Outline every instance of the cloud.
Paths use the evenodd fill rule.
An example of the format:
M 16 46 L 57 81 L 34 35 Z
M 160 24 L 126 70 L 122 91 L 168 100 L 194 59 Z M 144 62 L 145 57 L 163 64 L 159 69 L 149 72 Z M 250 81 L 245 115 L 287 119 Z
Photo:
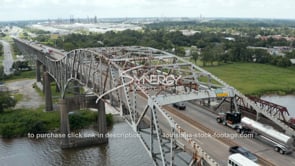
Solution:
M 269 1 L 265 0 L 0 0 L 0 20 L 39 18 L 60 18 L 69 17 L 69 15 L 73 15 L 76 17 L 96 16 L 100 17 L 143 17 L 178 16 L 197 17 L 201 14 L 206 17 L 249 17 L 288 18 L 295 18 L 294 12 L 295 6 L 295 0 L 273 0 Z

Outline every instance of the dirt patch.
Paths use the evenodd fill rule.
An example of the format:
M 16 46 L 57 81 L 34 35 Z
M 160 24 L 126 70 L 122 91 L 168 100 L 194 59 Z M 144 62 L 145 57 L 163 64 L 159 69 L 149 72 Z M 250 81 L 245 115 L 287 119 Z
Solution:
M 30 108 L 34 109 L 39 107 L 44 104 L 45 101 L 44 100 L 36 91 L 32 86 L 36 80 L 34 79 L 24 79 L 26 80 L 21 80 L 13 82 L 6 83 L 6 85 L 9 89 L 11 91 L 22 94 L 23 96 L 22 100 L 17 103 L 15 107 L 16 108 Z

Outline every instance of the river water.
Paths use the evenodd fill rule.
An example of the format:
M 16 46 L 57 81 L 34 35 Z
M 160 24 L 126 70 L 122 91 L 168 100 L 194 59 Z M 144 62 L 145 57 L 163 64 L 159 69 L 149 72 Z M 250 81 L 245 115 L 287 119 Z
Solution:
M 108 144 L 96 146 L 72 149 L 68 150 L 63 150 L 60 148 L 58 139 L 41 139 L 39 140 L 26 138 L 8 139 L 0 139 L 0 166 L 16 166 L 20 165 L 41 166 L 61 166 L 59 165 L 68 166 L 78 165 L 80 166 L 84 165 L 91 166 L 139 166 L 137 165 L 145 166 L 149 166 L 153 164 L 147 153 L 141 144 L 138 138 L 133 137 L 129 138 L 117 137 L 110 137 Z M 118 135 L 118 136 L 126 134 L 134 134 L 131 128 L 124 122 L 116 123 L 109 131 L 110 134 Z
M 19 166 L 17 165 L 44 166 L 57 166 L 61 165 L 66 166 L 78 165 L 111 166 L 149 166 L 153 164 L 147 153 L 144 149 L 138 138 L 134 138 L 110 137 L 108 144 L 96 146 L 72 149 L 68 150 L 62 150 L 59 145 L 60 140 L 56 139 L 38 139 L 40 140 L 26 138 L 8 139 L 0 139 L 0 166 Z M 295 118 L 295 95 L 282 96 L 272 95 L 270 96 L 262 96 L 262 99 L 282 105 L 287 107 L 291 116 Z M 110 134 L 120 135 L 129 134 L 134 134 L 131 128 L 124 122 L 118 122 L 120 123 L 115 123 L 109 131 Z
M 287 107 L 288 111 L 290 115 L 290 117 L 295 117 L 295 95 L 277 96 L 279 95 L 264 95 L 266 96 L 262 96 L 261 99 L 275 103 L 279 105 L 281 105 Z

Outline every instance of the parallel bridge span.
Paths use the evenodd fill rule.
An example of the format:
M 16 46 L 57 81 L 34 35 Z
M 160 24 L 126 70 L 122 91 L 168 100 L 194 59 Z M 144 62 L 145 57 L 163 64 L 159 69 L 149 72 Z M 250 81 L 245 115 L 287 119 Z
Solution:
M 43 51 L 48 49 L 46 46 L 14 38 L 15 43 L 22 52 L 29 56 L 30 60 L 35 60 L 37 65 L 37 80 L 40 79 L 40 71 L 38 71 L 38 66 L 43 65 L 44 70 L 55 80 L 61 92 L 61 99 L 65 98 L 66 91 L 71 81 L 76 81 L 90 90 L 93 95 L 97 96 L 96 102 L 103 101 L 107 95 L 113 105 L 119 107 L 120 113 L 139 136 L 140 140 L 152 159 L 155 165 L 175 165 L 175 159 L 179 150 L 183 150 L 183 144 L 188 145 L 194 154 L 189 164 L 204 161 L 210 165 L 220 165 L 214 160 L 214 156 L 209 156 L 205 150 L 193 140 L 179 124 L 177 124 L 163 106 L 169 104 L 182 101 L 194 100 L 198 99 L 208 101 L 223 97 L 235 99 L 236 94 L 257 111 L 257 114 L 262 114 L 273 121 L 285 130 L 287 134 L 295 135 L 293 130 L 284 124 L 275 116 L 261 109 L 244 95 L 215 76 L 201 68 L 174 55 L 163 51 L 151 48 L 134 46 L 128 47 L 107 47 L 83 49 L 79 49 L 66 53 L 53 49 L 51 53 Z M 51 101 L 46 99 L 46 108 L 50 110 Z M 64 126 L 62 132 L 67 132 L 68 126 Z M 168 138 L 162 137 L 164 133 L 172 136 Z M 178 134 L 185 136 L 180 138 L 174 136 Z M 147 127 L 142 127 L 145 123 L 148 123 Z M 138 106 L 145 106 L 142 109 Z

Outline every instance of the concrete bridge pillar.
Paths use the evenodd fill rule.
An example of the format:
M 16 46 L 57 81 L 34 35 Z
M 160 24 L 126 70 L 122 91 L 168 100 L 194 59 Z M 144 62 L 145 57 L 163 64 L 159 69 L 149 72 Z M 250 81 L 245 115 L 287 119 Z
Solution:
M 37 82 L 41 82 L 41 73 L 40 69 L 41 63 L 40 61 L 36 60 L 36 78 Z
M 111 93 L 110 94 L 110 102 L 111 106 L 115 107 L 119 106 L 119 104 L 115 96 Z
M 79 82 L 75 81 L 74 82 L 74 94 L 76 95 L 80 95 L 80 86 Z
M 57 83 L 56 84 L 55 91 L 58 92 L 60 92 L 60 89 Z
M 44 77 L 43 75 L 44 81 L 43 88 L 45 92 L 45 107 L 46 111 L 52 111 L 53 109 L 52 97 L 51 90 L 49 74 L 46 72 L 44 72 Z
M 259 112 L 256 112 L 256 121 L 260 120 L 261 115 L 260 114 Z
M 70 134 L 70 127 L 69 122 L 68 111 L 67 100 L 65 99 L 59 99 L 60 111 L 60 131 L 62 135 L 63 133 L 65 137 L 62 139 L 61 146 L 64 147 L 68 147 L 70 142 L 69 139 L 68 134 Z
M 107 132 L 106 117 L 105 108 L 105 104 L 103 100 L 99 100 L 98 103 L 98 122 L 97 120 L 98 126 L 98 131 L 100 135 L 103 135 L 103 141 L 107 142 L 109 140 L 105 137 Z
M 43 89 L 42 90 L 44 94 L 45 92 L 45 74 L 47 71 L 47 69 L 45 65 L 43 65 L 43 77 L 42 81 Z

